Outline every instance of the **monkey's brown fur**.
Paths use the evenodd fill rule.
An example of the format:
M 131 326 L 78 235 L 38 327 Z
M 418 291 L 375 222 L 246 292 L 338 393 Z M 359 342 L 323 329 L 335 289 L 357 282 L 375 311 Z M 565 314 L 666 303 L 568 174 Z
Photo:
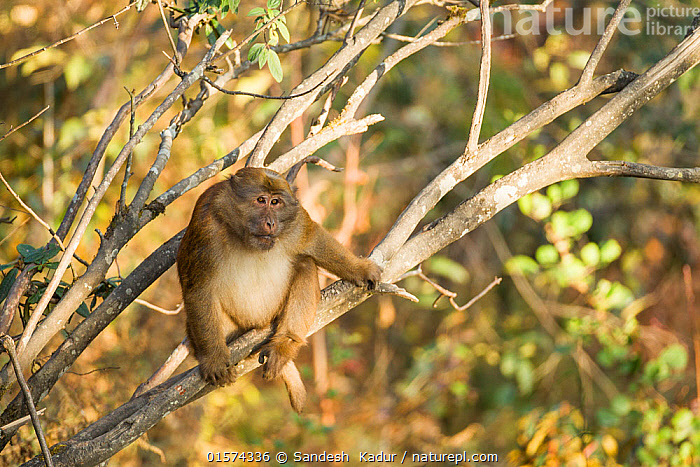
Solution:
M 257 168 L 245 168 L 238 171 L 234 176 L 211 187 L 203 193 L 196 203 L 191 220 L 178 251 L 177 262 L 187 318 L 187 335 L 199 363 L 202 377 L 212 384 L 223 385 L 233 382 L 236 377 L 226 342 L 248 330 L 273 324 L 274 335 L 260 353 L 268 357 L 263 369 L 263 376 L 268 380 L 281 376 L 285 382 L 293 408 L 299 412 L 303 408 L 306 392 L 297 369 L 293 362 L 313 321 L 320 295 L 317 273 L 317 265 L 357 285 L 368 283 L 371 288 L 380 278 L 380 269 L 371 260 L 354 256 L 314 222 L 300 205 L 287 181 L 274 171 Z

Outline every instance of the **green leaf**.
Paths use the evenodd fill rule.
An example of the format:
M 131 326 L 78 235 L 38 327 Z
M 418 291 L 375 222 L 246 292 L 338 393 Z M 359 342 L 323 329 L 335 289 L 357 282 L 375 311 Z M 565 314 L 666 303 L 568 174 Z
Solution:
M 557 205 L 560 204 L 563 198 L 562 193 L 561 187 L 557 184 L 555 184 L 548 187 L 546 191 L 547 196 L 553 204 Z
M 534 370 L 532 363 L 528 360 L 521 360 L 518 364 L 515 375 L 519 390 L 520 390 L 521 394 L 529 394 L 532 390 L 534 386 L 535 381 Z
M 7 273 L 0 284 L 0 303 L 2 303 L 8 295 L 11 288 L 14 283 L 19 271 L 15 267 Z
M 634 295 L 630 289 L 618 282 L 612 282 L 610 289 L 606 296 L 607 308 L 621 309 L 630 304 L 634 299 Z
M 522 255 L 515 255 L 506 262 L 505 267 L 506 272 L 511 275 L 519 274 L 520 275 L 530 275 L 539 272 L 539 265 L 530 257 Z
M 33 246 L 26 244 L 19 244 L 16 248 L 18 252 L 25 262 L 29 262 L 26 258 L 33 256 L 31 255 L 35 254 L 36 250 Z
M 583 208 L 572 212 L 558 211 L 552 214 L 551 221 L 552 228 L 556 236 L 564 238 L 576 238 L 589 230 L 592 225 L 593 220 L 591 214 Z
M 272 9 L 279 8 L 280 4 L 281 4 L 281 0 L 267 0 L 267 7 L 268 9 Z
M 509 352 L 504 355 L 501 360 L 500 365 L 500 370 L 503 375 L 507 377 L 514 375 L 519 364 L 519 360 L 515 354 Z
M 272 30 L 269 30 L 269 36 L 268 45 L 271 47 L 278 45 L 279 41 L 279 37 L 278 33 L 274 30 L 270 29 Z
M 226 29 L 215 19 L 213 19 L 211 23 L 214 27 L 217 34 L 217 37 L 219 37 L 226 32 Z
M 91 62 L 81 55 L 72 55 L 66 64 L 63 70 L 67 88 L 72 91 L 78 88 L 81 83 L 92 77 L 93 73 Z
M 614 239 L 610 239 L 601 245 L 600 250 L 600 256 L 601 262 L 607 264 L 612 262 L 619 258 L 622 252 L 622 249 L 619 243 Z
M 206 24 L 205 27 L 205 34 L 209 44 L 212 46 L 215 44 L 217 37 L 214 33 L 214 27 L 213 22 L 214 24 L 215 20 L 210 21 L 212 22 Z
M 611 411 L 605 408 L 600 408 L 596 413 L 596 417 L 599 424 L 605 427 L 614 427 L 618 425 L 620 420 L 618 416 Z
M 580 235 L 588 231 L 592 227 L 593 219 L 591 214 L 587 210 L 583 209 L 580 209 L 569 213 L 569 222 L 573 229 L 576 236 Z
M 264 9 L 261 7 L 256 7 L 252 9 L 251 9 L 247 15 L 245 15 L 249 17 L 252 16 L 261 16 L 265 14 L 265 9 Z
M 277 54 L 274 50 L 270 50 L 268 58 L 268 66 L 273 77 L 277 82 L 281 82 L 283 76 L 283 72 L 280 60 Z
M 283 22 L 278 20 L 276 23 L 276 25 L 280 33 L 287 43 L 291 42 L 290 41 L 290 36 L 289 31 L 287 27 Z
M 266 48 L 263 48 L 263 49 L 258 56 L 258 58 L 259 68 L 262 69 L 265 65 L 268 59 L 269 55 L 270 49 Z
M 666 363 L 671 369 L 682 370 L 687 366 L 688 359 L 688 355 L 685 347 L 680 344 L 672 344 L 663 351 L 659 357 L 659 361 Z
M 90 310 L 87 305 L 86 305 L 83 301 L 75 312 L 84 318 L 87 318 L 90 314 Z
M 436 255 L 431 258 L 428 262 L 428 270 L 436 274 L 449 279 L 460 284 L 465 284 L 469 279 L 469 273 L 463 265 L 451 259 L 444 256 Z
M 45 248 L 40 248 L 36 249 L 30 245 L 22 244 L 16 248 L 22 257 L 24 262 L 29 263 L 43 264 L 55 256 L 60 251 L 60 247 L 56 244 L 51 244 Z
M 450 392 L 459 398 L 463 398 L 469 393 L 469 386 L 465 382 L 457 380 L 459 381 L 453 381 L 449 386 Z
M 249 50 L 248 54 L 248 58 L 251 62 L 255 62 L 258 60 L 258 56 L 259 56 L 263 49 L 265 49 L 265 45 L 260 43 L 255 43 L 257 44 L 253 44 Z
M 571 180 L 567 180 L 559 183 L 561 190 L 562 200 L 570 199 L 577 195 L 579 190 L 579 182 L 575 178 Z
M 631 411 L 632 407 L 631 401 L 626 395 L 622 394 L 618 394 L 612 399 L 611 404 L 611 408 L 614 413 L 620 416 L 625 416 Z
M 544 266 L 556 264 L 559 260 L 559 253 L 553 245 L 548 244 L 546 245 L 541 245 L 537 250 L 535 256 L 536 259 L 539 264 Z
M 697 432 L 696 424 L 698 420 L 688 408 L 681 408 L 672 416 L 671 423 L 674 427 L 673 440 L 674 443 L 678 444 L 686 439 L 690 439 L 693 434 Z
M 530 217 L 537 220 L 542 220 L 546 218 L 551 215 L 552 211 L 552 204 L 551 200 L 547 197 L 539 193 L 532 193 L 532 210 L 529 216 Z
M 144 11 L 147 6 L 150 2 L 150 0 L 136 0 L 136 8 L 137 12 L 140 12 Z
M 559 275 L 560 283 L 564 286 L 568 286 L 573 282 L 585 278 L 588 274 L 586 268 L 582 261 L 573 256 L 565 256 L 559 268 L 561 274 Z
M 597 267 L 600 261 L 600 250 L 597 244 L 591 242 L 582 247 L 580 254 L 583 261 L 587 266 L 593 267 Z
M 518 200 L 517 203 L 520 210 L 526 216 L 530 217 L 533 209 L 533 201 L 531 195 L 526 195 Z M 492 182 L 496 180 L 492 180 Z

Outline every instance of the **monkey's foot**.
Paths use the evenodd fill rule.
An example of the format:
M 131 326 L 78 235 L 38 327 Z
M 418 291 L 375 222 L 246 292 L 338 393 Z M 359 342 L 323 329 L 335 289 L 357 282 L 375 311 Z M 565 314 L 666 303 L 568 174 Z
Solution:
M 275 348 L 268 348 L 260 352 L 260 361 L 264 361 L 263 368 L 263 378 L 268 381 L 277 378 L 281 373 L 283 368 L 290 360 L 290 358 L 283 355 Z
M 237 377 L 235 366 L 221 359 L 208 359 L 202 358 L 200 361 L 200 374 L 205 381 L 214 385 L 223 386 L 233 383 Z

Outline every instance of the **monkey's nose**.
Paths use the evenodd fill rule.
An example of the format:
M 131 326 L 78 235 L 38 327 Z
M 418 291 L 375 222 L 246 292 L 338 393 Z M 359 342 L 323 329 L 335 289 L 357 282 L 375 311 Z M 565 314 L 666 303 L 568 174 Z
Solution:
M 272 219 L 267 219 L 265 225 L 265 230 L 267 234 L 270 234 L 274 232 L 275 226 L 275 221 Z

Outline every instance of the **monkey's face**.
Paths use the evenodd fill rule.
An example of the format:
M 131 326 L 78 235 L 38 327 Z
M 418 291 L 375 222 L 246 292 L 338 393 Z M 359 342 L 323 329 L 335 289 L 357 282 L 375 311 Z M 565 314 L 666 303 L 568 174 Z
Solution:
M 243 240 L 248 246 L 256 249 L 267 250 L 271 249 L 279 238 L 289 233 L 290 226 L 294 224 L 299 208 L 299 204 L 286 180 L 273 171 L 256 168 L 245 168 L 236 173 L 231 180 L 235 195 L 238 199 L 239 210 L 242 217 L 241 224 L 244 228 L 242 235 Z

